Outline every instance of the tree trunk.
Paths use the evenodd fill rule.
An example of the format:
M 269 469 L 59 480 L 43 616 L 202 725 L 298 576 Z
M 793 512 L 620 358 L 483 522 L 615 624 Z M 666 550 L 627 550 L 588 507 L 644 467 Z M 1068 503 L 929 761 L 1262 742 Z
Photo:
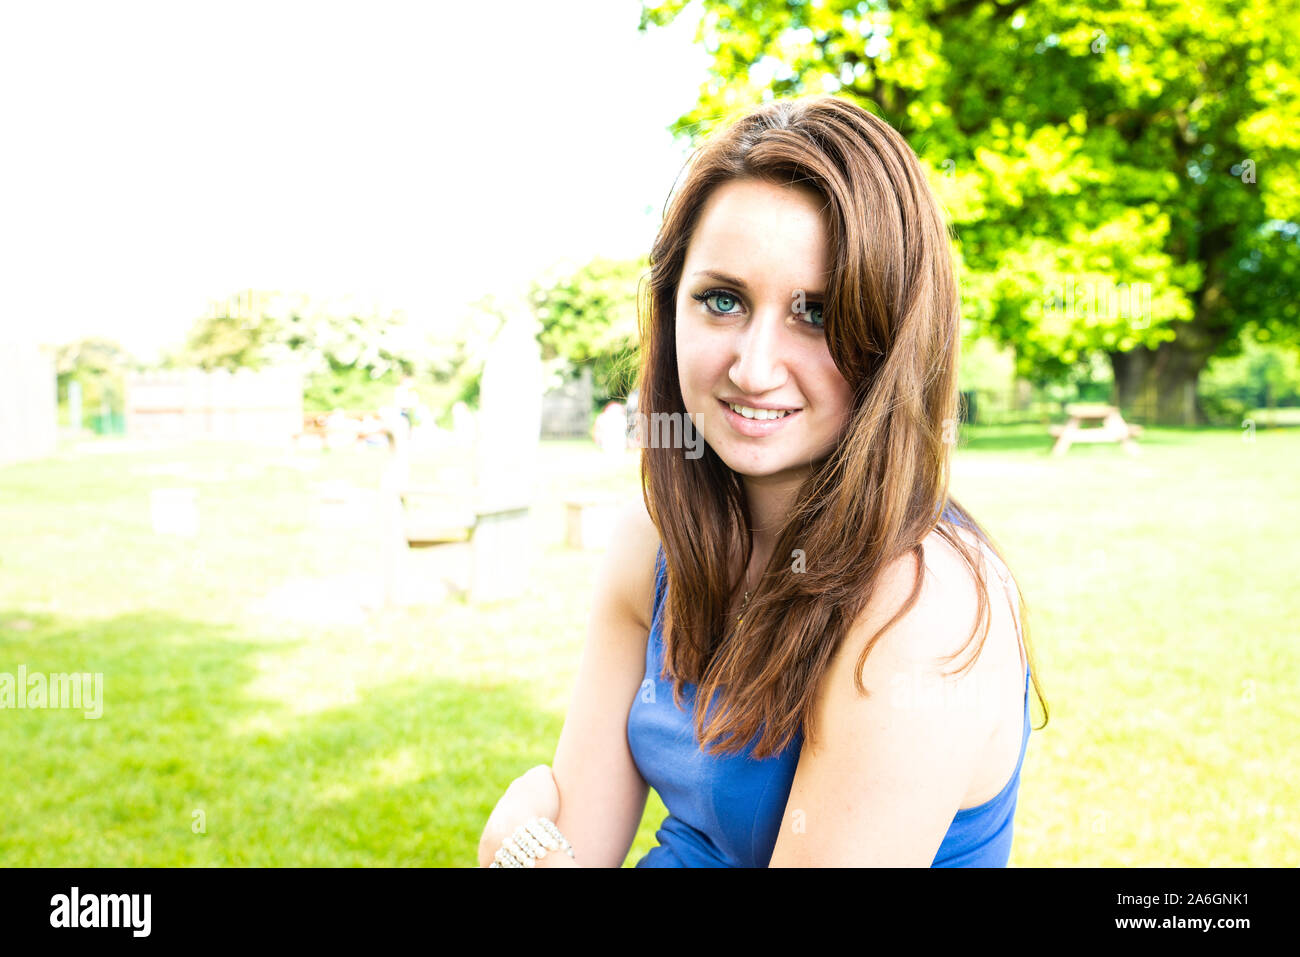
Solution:
M 1180 347 L 1176 340 L 1162 343 L 1154 350 L 1141 347 L 1126 353 L 1114 352 L 1108 353 L 1114 373 L 1116 393 L 1113 401 L 1120 407 L 1124 416 L 1136 422 L 1165 425 L 1200 425 L 1208 422 L 1197 395 L 1199 374 L 1208 357 Z
M 1218 308 L 1222 302 L 1222 284 L 1219 271 L 1211 266 L 1211 280 L 1200 290 L 1192 320 L 1174 323 L 1175 339 L 1161 342 L 1156 349 L 1142 347 L 1126 352 L 1108 352 L 1114 374 L 1115 388 L 1113 402 L 1120 407 L 1125 417 L 1148 424 L 1171 425 L 1203 425 L 1208 421 L 1197 394 L 1198 376 L 1209 358 L 1232 335 L 1232 330 L 1218 322 Z

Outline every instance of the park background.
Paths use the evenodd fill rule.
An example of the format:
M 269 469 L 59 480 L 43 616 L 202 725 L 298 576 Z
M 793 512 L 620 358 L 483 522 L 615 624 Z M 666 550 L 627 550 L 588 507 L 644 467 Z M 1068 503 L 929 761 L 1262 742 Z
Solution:
M 0 122 L 17 147 L 3 156 L 5 293 L 0 322 L 0 672 L 103 672 L 104 714 L 3 709 L 0 865 L 472 865 L 481 825 L 510 780 L 553 755 L 578 663 L 609 504 L 638 496 L 638 450 L 594 442 L 597 413 L 629 398 L 637 344 L 636 291 L 664 202 L 691 147 L 736 110 L 772 97 L 824 91 L 852 97 L 898 127 L 919 154 L 952 221 L 962 292 L 961 422 L 952 491 L 995 535 L 1019 581 L 1051 720 L 1028 744 L 1011 864 L 1020 866 L 1285 865 L 1300 863 L 1295 686 L 1300 605 L 1294 585 L 1300 512 L 1300 3 L 955 1 L 696 3 L 256 5 L 52 4 L 0 12 L 0 81 L 25 95 L 0 102 Z M 515 399 L 540 438 L 513 470 L 481 456 L 489 367 L 518 361 L 519 328 L 535 348 L 536 388 Z M 527 502 L 531 546 L 518 574 L 484 575 L 476 489 L 505 473 Z M 1141 430 L 1137 455 L 1101 441 L 1052 455 L 1053 435 L 1080 403 L 1112 405 Z M 665 808 L 653 792 L 627 863 L 647 851 Z M 413 491 L 395 517 L 393 482 Z

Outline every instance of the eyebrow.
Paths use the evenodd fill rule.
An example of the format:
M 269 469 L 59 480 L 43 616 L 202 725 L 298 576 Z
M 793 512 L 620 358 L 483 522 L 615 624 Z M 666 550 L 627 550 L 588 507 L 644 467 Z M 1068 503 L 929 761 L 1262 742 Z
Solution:
M 716 270 L 699 270 L 693 274 L 698 277 L 702 276 L 735 286 L 749 292 L 749 286 L 741 279 Z M 822 291 L 812 291 L 804 289 L 804 294 L 806 298 L 820 299 L 826 294 Z

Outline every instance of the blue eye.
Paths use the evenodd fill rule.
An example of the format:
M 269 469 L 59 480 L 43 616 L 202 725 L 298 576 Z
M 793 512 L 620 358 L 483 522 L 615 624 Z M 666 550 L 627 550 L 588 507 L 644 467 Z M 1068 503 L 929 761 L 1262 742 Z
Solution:
M 690 294 L 693 299 L 704 303 L 710 313 L 721 316 L 739 315 L 739 298 L 735 295 L 722 290 L 713 289 L 703 292 Z M 819 330 L 824 328 L 823 306 L 819 304 L 811 304 L 801 315 L 801 320 L 812 329 Z
M 799 316 L 801 321 L 811 329 L 820 330 L 824 329 L 823 305 L 819 304 L 809 304 L 801 313 L 797 308 L 795 314 Z
M 710 312 L 720 315 L 730 315 L 735 314 L 734 306 L 738 305 L 737 297 L 727 292 L 716 290 L 710 290 L 702 293 L 692 294 L 692 298 L 705 303 Z M 719 308 L 709 305 L 709 299 L 718 302 Z M 730 303 L 732 308 L 722 308 L 723 303 Z

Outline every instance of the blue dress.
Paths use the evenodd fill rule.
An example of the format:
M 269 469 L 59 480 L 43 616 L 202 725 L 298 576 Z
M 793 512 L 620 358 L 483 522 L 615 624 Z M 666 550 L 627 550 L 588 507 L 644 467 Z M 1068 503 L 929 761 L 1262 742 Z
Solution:
M 665 565 L 661 546 L 657 561 L 655 609 L 647 645 L 644 680 L 629 712 L 627 731 L 632 756 L 645 781 L 659 794 L 669 812 L 656 834 L 659 844 L 638 860 L 636 867 L 767 867 L 775 845 L 804 739 L 800 731 L 780 754 L 759 761 L 749 756 L 756 739 L 740 754 L 708 755 L 701 749 L 692 725 L 695 685 L 683 684 L 683 708 L 674 706 L 672 682 L 659 677 L 664 652 L 661 628 L 665 588 Z M 1009 858 L 1019 781 L 1030 730 L 1028 695 L 1029 672 L 1026 668 L 1022 746 L 1014 772 L 999 794 L 978 806 L 958 810 L 932 862 L 932 867 L 1005 867 Z M 994 562 L 1010 596 L 1009 575 L 995 558 Z

